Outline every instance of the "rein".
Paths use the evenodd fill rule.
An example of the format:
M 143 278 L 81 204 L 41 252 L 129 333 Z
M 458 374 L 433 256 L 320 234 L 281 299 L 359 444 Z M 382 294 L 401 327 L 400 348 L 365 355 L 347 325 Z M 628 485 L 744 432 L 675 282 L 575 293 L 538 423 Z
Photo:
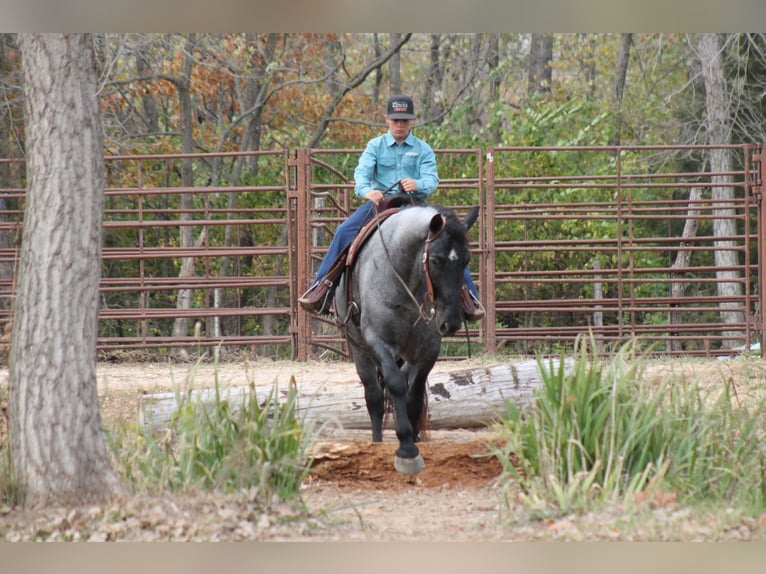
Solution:
M 429 266 L 430 245 L 438 238 L 446 226 L 446 217 L 441 214 L 442 225 L 438 231 L 434 234 L 429 233 L 428 237 L 426 238 L 422 261 L 426 287 L 426 292 L 424 304 L 431 307 L 430 316 L 431 320 L 435 314 L 435 294 Z

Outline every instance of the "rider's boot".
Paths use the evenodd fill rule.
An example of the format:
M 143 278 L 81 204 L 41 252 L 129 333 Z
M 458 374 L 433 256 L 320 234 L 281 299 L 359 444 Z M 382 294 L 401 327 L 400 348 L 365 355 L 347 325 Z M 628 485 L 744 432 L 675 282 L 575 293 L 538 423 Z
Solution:
M 336 285 L 329 278 L 325 278 L 312 284 L 306 292 L 302 296 L 298 298 L 298 303 L 308 312 L 320 314 L 329 314 L 334 295 Z
M 461 305 L 465 320 L 469 322 L 481 320 L 485 315 L 485 309 L 479 300 L 470 291 L 467 286 L 463 285 L 461 292 Z
M 330 267 L 325 276 L 320 279 L 316 279 L 306 292 L 302 296 L 298 298 L 298 303 L 308 312 L 320 314 L 330 314 L 336 288 L 345 269 L 347 249 L 346 247 L 339 255 Z

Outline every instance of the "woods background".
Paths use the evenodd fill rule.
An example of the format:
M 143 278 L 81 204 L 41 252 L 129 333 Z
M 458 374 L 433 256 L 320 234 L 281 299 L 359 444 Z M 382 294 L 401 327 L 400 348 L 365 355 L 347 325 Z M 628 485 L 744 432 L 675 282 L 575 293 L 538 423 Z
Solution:
M 528 146 L 532 148 L 592 146 L 696 146 L 675 154 L 651 153 L 630 161 L 638 174 L 681 173 L 688 181 L 663 195 L 646 193 L 641 199 L 680 203 L 673 221 L 646 216 L 635 222 L 635 236 L 691 237 L 691 205 L 707 200 L 704 234 L 718 238 L 715 250 L 698 245 L 694 265 L 719 269 L 706 283 L 692 283 L 692 296 L 719 296 L 714 309 L 700 316 L 743 326 L 753 310 L 731 300 L 758 289 L 754 279 L 742 275 L 741 266 L 757 262 L 757 253 L 724 244 L 749 233 L 750 222 L 738 223 L 730 202 L 749 194 L 737 185 L 748 176 L 748 156 L 726 146 L 764 142 L 763 104 L 766 37 L 760 34 L 269 34 L 93 34 L 106 156 L 112 158 L 165 154 L 151 161 L 107 161 L 107 184 L 115 189 L 136 187 L 136 169 L 144 187 L 255 189 L 262 192 L 182 193 L 109 197 L 105 248 L 175 249 L 188 255 L 205 242 L 228 248 L 206 272 L 224 278 L 285 275 L 279 260 L 253 255 L 255 247 L 285 244 L 285 226 L 220 227 L 214 236 L 190 224 L 204 208 L 232 214 L 248 209 L 265 217 L 284 206 L 284 196 L 272 188 L 284 180 L 281 163 L 269 161 L 273 154 L 292 149 L 359 150 L 370 137 L 384 131 L 383 107 L 388 94 L 405 91 L 415 98 L 418 116 L 416 132 L 438 150 Z M 118 319 L 101 322 L 101 338 L 145 335 L 194 338 L 199 328 L 192 313 L 213 297 L 230 301 L 218 307 L 266 309 L 286 306 L 290 293 L 263 286 L 246 292 L 236 286 L 201 292 L 192 288 L 202 259 L 182 256 L 171 258 L 105 259 L 101 280 L 117 285 L 130 276 L 186 278 L 184 286 L 143 294 L 103 294 L 103 307 L 114 311 L 140 304 L 175 316 L 134 325 Z M 23 207 L 25 131 L 19 53 L 14 34 L 0 35 L 0 186 L 3 190 L 1 248 L 18 246 L 18 215 Z M 549 177 L 545 185 L 531 186 L 522 200 L 552 206 L 576 201 L 609 202 L 611 190 L 557 184 L 556 176 L 611 174 L 616 156 L 545 153 L 512 156 L 505 177 Z M 572 300 L 610 297 L 591 281 L 584 285 L 500 285 L 492 293 L 502 300 Z M 575 217 L 562 222 L 545 221 L 535 228 L 537 242 L 553 242 L 564 236 L 580 240 L 618 234 L 621 219 Z M 577 257 L 540 252 L 520 257 L 506 253 L 493 264 L 498 268 L 564 274 L 584 265 Z M 289 316 L 253 313 L 250 317 L 220 320 L 221 324 L 203 324 L 206 333 L 278 333 L 289 329 Z M 581 330 L 590 322 L 562 313 L 532 326 L 508 312 L 496 317 L 498 330 L 558 324 Z M 693 251 L 669 250 L 631 254 L 631 263 L 648 268 L 680 264 Z M 136 210 L 155 213 L 155 225 L 137 230 L 118 223 Z M 445 160 L 439 164 L 443 179 L 473 177 L 465 163 Z M 349 151 L 329 167 L 350 178 L 357 152 Z M 339 214 L 314 229 L 313 244 L 322 248 Z M 639 285 L 645 296 L 665 297 L 678 284 Z M 644 323 L 668 321 L 668 312 L 630 314 L 626 320 Z M 0 260 L 0 274 L 10 290 L 15 262 L 10 255 Z M 439 192 L 441 203 L 461 203 L 463 191 L 446 187 Z M 529 238 L 529 225 L 507 223 L 508 232 Z M 714 347 L 742 345 L 741 339 L 719 337 Z M 509 345 L 512 352 L 532 352 L 529 346 Z M 262 351 L 278 355 L 290 352 L 276 346 Z M 192 161 L 187 154 L 216 154 Z M 250 256 L 239 257 L 237 250 L 251 249 Z M 607 270 L 611 261 L 597 261 Z

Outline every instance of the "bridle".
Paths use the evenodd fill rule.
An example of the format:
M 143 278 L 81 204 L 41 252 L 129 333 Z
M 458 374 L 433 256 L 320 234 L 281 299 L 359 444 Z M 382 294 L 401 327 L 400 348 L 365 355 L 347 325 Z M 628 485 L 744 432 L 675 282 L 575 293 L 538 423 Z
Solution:
M 429 265 L 430 251 L 430 246 L 440 235 L 446 226 L 447 220 L 443 214 L 440 214 L 442 224 L 436 233 L 429 232 L 428 236 L 425 241 L 425 245 L 422 258 L 422 262 L 425 282 L 426 286 L 426 293 L 424 297 L 424 307 L 430 307 L 430 316 L 428 320 L 432 320 L 435 315 L 435 293 Z
M 376 204 L 375 209 L 376 223 L 384 252 L 395 276 L 418 309 L 418 318 L 415 322 L 416 325 L 421 319 L 427 323 L 433 320 L 436 314 L 435 297 L 435 292 L 430 271 L 430 246 L 439 236 L 447 225 L 447 218 L 442 214 L 440 214 L 442 224 L 436 233 L 429 233 L 425 240 L 425 245 L 422 257 L 422 261 L 426 291 L 423 302 L 421 305 L 404 280 L 394 267 L 393 262 L 382 234 L 380 234 L 380 223 L 378 207 Z M 384 195 L 398 185 L 402 193 L 406 195 L 411 204 L 415 206 L 415 202 L 410 194 L 404 191 L 401 185 L 401 181 L 397 181 L 384 192 Z

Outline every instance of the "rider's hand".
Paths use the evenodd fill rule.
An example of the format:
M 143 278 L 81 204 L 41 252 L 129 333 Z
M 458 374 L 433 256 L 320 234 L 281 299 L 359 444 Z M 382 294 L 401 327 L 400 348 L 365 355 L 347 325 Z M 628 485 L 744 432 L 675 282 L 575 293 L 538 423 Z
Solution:
M 365 196 L 366 199 L 376 204 L 374 205 L 379 205 L 384 196 L 383 192 L 377 189 L 373 189 L 366 193 Z
M 417 191 L 417 183 L 415 179 L 411 178 L 405 178 L 400 181 L 400 185 L 403 191 L 410 193 Z

